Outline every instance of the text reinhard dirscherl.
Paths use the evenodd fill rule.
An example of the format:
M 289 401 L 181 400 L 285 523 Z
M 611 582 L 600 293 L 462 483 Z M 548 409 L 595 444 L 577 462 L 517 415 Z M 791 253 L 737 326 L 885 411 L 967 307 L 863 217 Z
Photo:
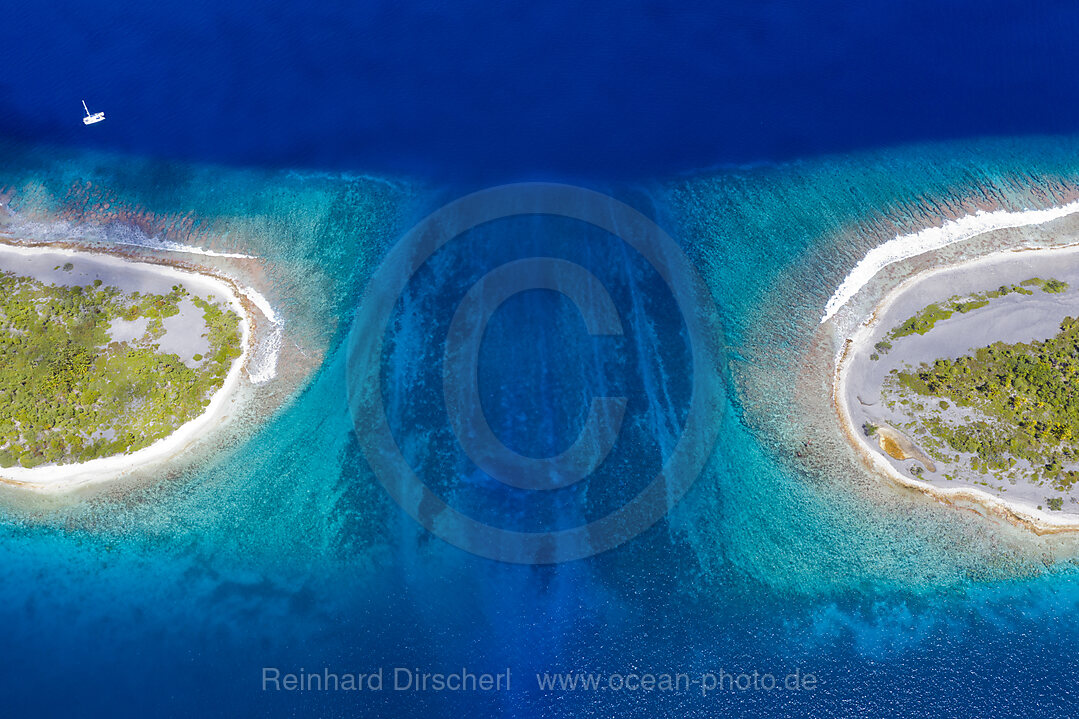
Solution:
M 516 688 L 560 693 L 583 691 L 620 691 L 699 692 L 705 696 L 716 692 L 775 691 L 815 691 L 819 680 L 815 674 L 798 670 L 778 675 L 756 671 L 731 673 L 720 669 L 691 674 L 658 672 L 602 673 L 572 672 L 535 674 L 535 685 Z M 378 668 L 366 673 L 336 672 L 324 667 L 321 671 L 307 671 L 303 668 L 287 673 L 276 667 L 262 667 L 262 691 L 311 692 L 379 692 L 383 691 L 414 692 L 487 692 L 508 691 L 514 688 L 510 667 L 500 672 L 474 672 L 466 668 L 445 672 L 428 672 L 407 667 Z
M 356 691 L 379 692 L 388 689 L 394 691 L 508 691 L 511 687 L 511 673 L 509 667 L 498 673 L 485 672 L 477 674 L 463 667 L 460 671 L 442 672 L 424 672 L 418 669 L 395 667 L 386 672 L 382 667 L 367 673 L 335 672 L 326 667 L 320 672 L 308 672 L 302 668 L 293 672 L 283 672 L 275 667 L 262 667 L 262 691 L 294 691 L 307 692 L 330 691 Z

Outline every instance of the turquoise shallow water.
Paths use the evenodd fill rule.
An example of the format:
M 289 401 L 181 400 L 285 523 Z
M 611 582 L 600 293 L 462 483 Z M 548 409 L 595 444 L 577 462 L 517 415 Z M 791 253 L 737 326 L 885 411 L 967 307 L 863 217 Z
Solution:
M 671 234 L 704 277 L 717 304 L 723 333 L 716 379 L 724 401 L 718 441 L 705 472 L 665 519 L 632 541 L 600 556 L 556 566 L 514 566 L 471 556 L 430 535 L 393 503 L 372 474 L 355 436 L 347 402 L 346 339 L 366 282 L 391 244 L 420 217 L 462 194 L 400 179 L 197 167 L 112 156 L 10 148 L 0 161 L 0 186 L 14 187 L 16 212 L 86 217 L 101 192 L 114 204 L 171 217 L 192 212 L 204 234 L 180 238 L 264 257 L 266 295 L 286 316 L 286 334 L 322 356 L 316 367 L 273 412 L 216 455 L 173 477 L 53 503 L 4 494 L 0 512 L 0 650 L 9 668 L 0 683 L 13 712 L 112 709 L 139 716 L 169 704 L 175 713 L 432 715 L 458 711 L 544 716 L 652 715 L 656 708 L 674 715 L 1001 715 L 1036 709 L 1051 716 L 1073 709 L 1079 580 L 1069 546 L 882 488 L 856 471 L 841 446 L 818 445 L 804 461 L 791 455 L 807 431 L 795 398 L 800 365 L 825 303 L 842 277 L 870 247 L 943 214 L 963 214 L 983 205 L 1016 209 L 1054 204 L 1079 181 L 1073 139 L 918 146 L 781 166 L 724 169 L 656 182 L 601 188 L 654 219 Z M 384 374 L 391 426 L 442 495 L 506 527 L 574 521 L 613 506 L 667 447 L 664 422 L 682 417 L 686 393 L 678 319 L 645 266 L 605 235 L 559 222 L 528 220 L 480 227 L 421 274 L 399 309 Z M 462 471 L 443 426 L 435 365 L 448 302 L 490 265 L 539 251 L 570 256 L 616 286 L 615 298 L 655 297 L 626 315 L 630 346 L 583 340 L 569 308 L 543 295 L 522 296 L 491 329 L 480 377 L 505 398 L 489 410 L 505 442 L 537 454 L 556 448 L 575 432 L 581 411 L 553 405 L 614 388 L 626 394 L 636 418 L 624 464 L 610 471 L 611 486 L 554 496 L 538 510 Z M 262 693 L 261 667 L 368 670 L 382 665 L 445 670 L 463 665 L 482 671 L 513 670 L 514 691 L 496 694 L 392 692 L 358 695 Z M 821 682 L 814 692 L 537 692 L 535 672 L 716 672 L 813 672 Z M 643 371 L 659 379 L 639 390 L 632 383 Z

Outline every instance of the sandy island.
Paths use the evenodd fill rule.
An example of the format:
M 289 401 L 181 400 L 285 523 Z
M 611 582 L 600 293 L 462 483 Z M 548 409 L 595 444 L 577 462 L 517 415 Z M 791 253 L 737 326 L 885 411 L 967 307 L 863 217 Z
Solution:
M 0 269 L 35 278 L 50 284 L 91 284 L 95 278 L 126 291 L 159 292 L 178 283 L 203 296 L 210 295 L 225 301 L 239 316 L 242 335 L 241 355 L 233 361 L 222 386 L 214 393 L 203 413 L 180 426 L 172 433 L 148 446 L 131 453 L 98 458 L 81 463 L 0 469 L 0 483 L 40 492 L 63 493 L 95 483 L 117 479 L 133 473 L 162 465 L 184 453 L 234 417 L 239 409 L 238 395 L 254 346 L 255 312 L 260 310 L 250 298 L 251 290 L 237 286 L 231 279 L 204 269 L 179 268 L 168 263 L 135 260 L 94 250 L 75 249 L 69 245 L 22 245 L 6 242 L 0 244 Z M 55 269 L 71 262 L 74 269 Z
M 993 512 L 1010 517 L 1040 533 L 1079 529 L 1079 490 L 1063 493 L 1064 501 L 1060 511 L 1045 510 L 1047 494 L 1063 494 L 1041 485 L 978 483 L 943 477 L 944 468 L 938 468 L 912 440 L 895 427 L 904 417 L 882 404 L 881 383 L 892 369 L 945 358 L 958 357 L 997 341 L 1013 343 L 1047 339 L 1057 334 L 1064 316 L 1079 317 L 1079 244 L 1064 247 L 1008 250 L 915 274 L 887 293 L 844 342 L 836 359 L 833 382 L 833 403 L 847 438 L 871 468 L 908 487 L 953 503 L 957 500 L 976 502 Z M 940 321 L 925 335 L 909 335 L 894 343 L 894 349 L 872 361 L 875 345 L 900 323 L 931 304 L 958 295 L 973 294 L 1039 276 L 1057 278 L 1070 284 L 1064 293 L 1012 294 L 992 300 L 988 306 Z M 869 437 L 862 427 L 868 421 L 878 429 Z M 912 476 L 911 469 L 921 464 L 920 477 Z

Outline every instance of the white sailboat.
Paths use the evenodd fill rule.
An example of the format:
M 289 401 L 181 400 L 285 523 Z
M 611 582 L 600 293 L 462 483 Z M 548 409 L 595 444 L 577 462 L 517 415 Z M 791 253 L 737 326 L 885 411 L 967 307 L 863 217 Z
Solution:
M 91 114 L 84 100 L 82 102 L 86 115 L 82 120 L 85 125 L 91 125 L 105 120 L 105 112 L 99 112 Z

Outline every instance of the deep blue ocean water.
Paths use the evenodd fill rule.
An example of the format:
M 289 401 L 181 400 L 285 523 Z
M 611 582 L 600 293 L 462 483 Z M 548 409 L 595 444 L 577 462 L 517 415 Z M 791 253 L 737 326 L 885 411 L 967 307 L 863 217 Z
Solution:
M 643 0 L 622 3 L 424 2 L 292 3 L 228 2 L 9 3 L 4 12 L 5 39 L 0 51 L 0 130 L 28 139 L 217 162 L 415 173 L 439 178 L 496 181 L 543 174 L 634 179 L 718 164 L 787 159 L 918 140 L 1073 132 L 1079 110 L 1079 79 L 1071 71 L 1079 9 L 1067 2 L 1038 3 L 1017 12 L 1011 2 L 947 3 L 752 2 L 672 4 Z M 81 99 L 109 113 L 109 121 L 87 134 L 78 122 Z
M 760 3 L 675 9 L 661 4 L 276 4 L 25 4 L 4 9 L 0 114 L 0 185 L 18 188 L 16 210 L 57 210 L 75 182 L 106 188 L 126 204 L 163 213 L 193 213 L 277 268 L 270 297 L 327 344 L 324 362 L 298 394 L 242 444 L 179 476 L 58 504 L 0 496 L 0 715 L 642 716 L 1069 716 L 1077 712 L 1079 581 L 1072 555 L 1055 544 L 918 500 L 867 489 L 854 478 L 790 462 L 789 390 L 801 342 L 837 283 L 879 235 L 857 229 L 881 220 L 916 229 L 936 206 L 985 195 L 1015 209 L 1051 201 L 1036 192 L 1040 181 L 1079 179 L 1079 141 L 1046 135 L 1079 131 L 1079 95 L 1071 43 L 1079 10 L 1062 2 L 1017 12 L 1002 5 Z M 664 226 L 705 276 L 722 324 L 720 440 L 705 472 L 667 518 L 628 544 L 590 559 L 554 566 L 514 566 L 472 556 L 433 537 L 396 506 L 373 476 L 354 434 L 346 399 L 348 330 L 364 286 L 388 247 L 418 219 L 468 190 L 513 179 L 571 179 L 619 198 Z M 653 274 L 607 236 L 566 223 L 532 220 L 482 227 L 432 263 L 398 309 L 395 350 L 384 370 L 392 426 L 443 495 L 506 527 L 574 520 L 582 505 L 601 510 L 633 487 L 634 475 L 613 464 L 591 496 L 555 495 L 537 511 L 461 467 L 438 407 L 438 341 L 458 297 L 489 266 L 540 252 L 573 258 L 610 283 L 628 312 L 625 339 L 584 340 L 571 308 L 547 295 L 521 295 L 492 326 L 480 372 L 496 432 L 523 452 L 549 453 L 575 434 L 584 396 L 623 392 L 636 419 L 624 466 L 647 466 L 664 446 L 665 420 L 680 418 L 685 395 L 679 325 Z M 285 694 L 260 691 L 263 666 L 364 671 L 379 667 L 514 672 L 509 693 Z M 812 672 L 820 681 L 814 692 L 537 692 L 536 672 L 708 672 Z M 79 124 L 82 98 L 110 118 L 92 129 Z

